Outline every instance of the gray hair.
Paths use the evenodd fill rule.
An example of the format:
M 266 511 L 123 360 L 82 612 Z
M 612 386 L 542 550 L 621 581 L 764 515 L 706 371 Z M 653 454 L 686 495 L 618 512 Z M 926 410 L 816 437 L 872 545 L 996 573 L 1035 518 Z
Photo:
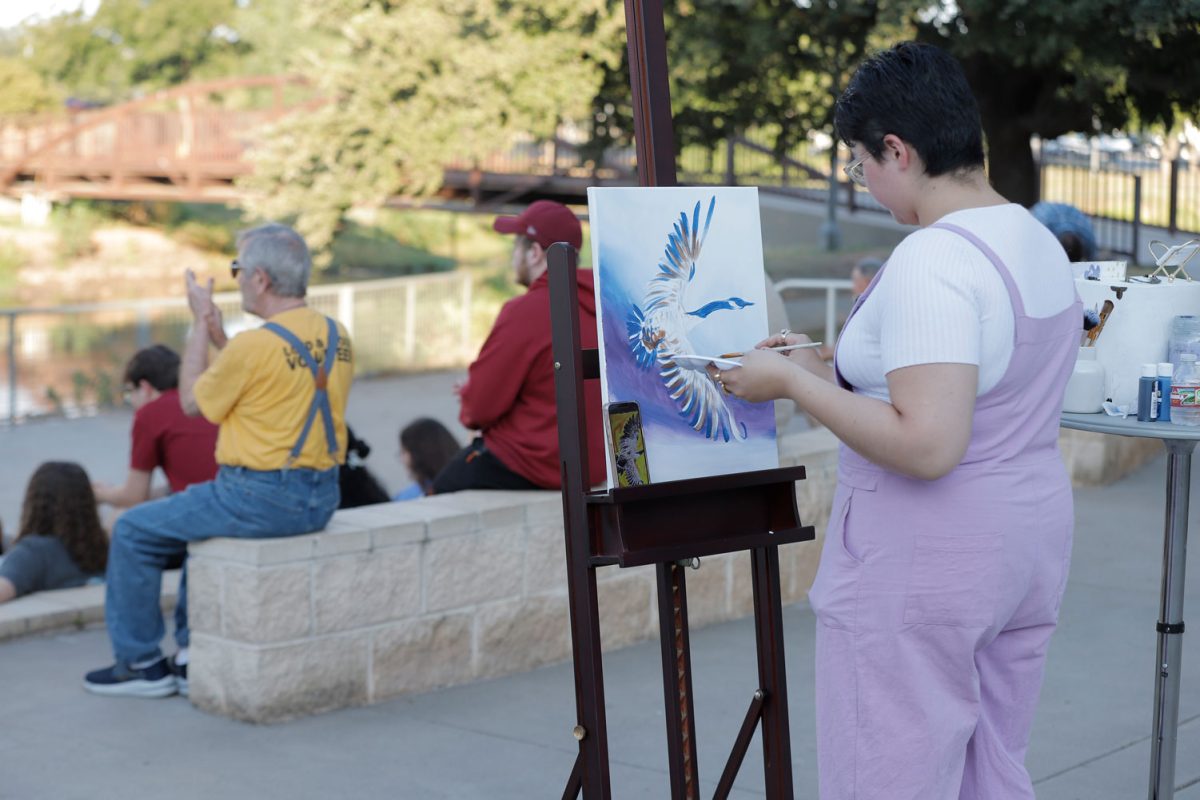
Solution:
M 311 255 L 302 237 L 289 226 L 272 222 L 240 232 L 237 238 L 239 261 L 249 276 L 254 270 L 261 270 L 269 277 L 272 292 L 279 297 L 300 298 L 305 296 L 312 266 Z

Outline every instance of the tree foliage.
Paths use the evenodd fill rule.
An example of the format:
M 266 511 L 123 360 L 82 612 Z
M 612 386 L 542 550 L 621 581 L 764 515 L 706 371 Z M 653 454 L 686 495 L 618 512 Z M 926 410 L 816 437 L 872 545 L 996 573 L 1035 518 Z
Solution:
M 1031 133 L 1048 139 L 1071 131 L 1094 132 L 1127 127 L 1130 122 L 1171 124 L 1177 111 L 1193 115 L 1200 110 L 1200 70 L 1195 67 L 1196 53 L 1200 52 L 1200 0 L 1038 0 L 941 0 L 931 8 L 927 2 L 915 3 L 912 13 L 919 39 L 941 45 L 960 59 L 980 103 L 988 147 L 990 176 L 997 189 L 1014 201 L 1030 204 L 1038 199 L 1037 173 L 1029 143 Z
M 238 0 L 103 0 L 90 17 L 81 10 L 58 15 L 26 29 L 24 48 L 29 65 L 47 79 L 79 97 L 107 103 L 127 99 L 132 93 L 175 85 L 194 78 L 229 74 L 248 50 L 234 28 L 239 10 Z
M 679 142 L 715 143 L 750 126 L 775 137 L 776 150 L 784 150 L 812 129 L 828 128 L 834 100 L 852 70 L 866 53 L 912 37 L 943 46 L 961 60 L 980 103 L 989 154 L 990 175 L 1000 192 L 1027 205 L 1037 200 L 1037 174 L 1029 144 L 1031 133 L 1050 138 L 1071 131 L 1093 132 L 1160 123 L 1169 126 L 1174 114 L 1200 112 L 1200 70 L 1193 65 L 1200 48 L 1200 0 L 805 0 L 683 0 L 667 4 L 668 56 L 671 70 L 674 116 Z M 596 109 L 598 138 L 604 143 L 630 131 L 627 71 L 607 76 Z
M 729 135 L 754 127 L 775 132 L 776 149 L 782 151 L 804 139 L 810 129 L 829 127 L 832 105 L 849 73 L 873 41 L 879 21 L 876 0 L 813 0 L 802 5 L 793 0 L 691 0 L 677 4 L 671 16 L 673 92 L 681 140 L 712 144 Z
M 602 0 L 305 0 L 300 9 L 302 24 L 325 34 L 331 46 L 305 53 L 305 70 L 329 102 L 308 114 L 286 118 L 272 128 L 254 154 L 256 172 L 243 184 L 253 194 L 252 209 L 267 217 L 295 216 L 299 228 L 315 248 L 326 247 L 346 210 L 355 205 L 379 205 L 395 193 L 425 194 L 439 187 L 443 166 L 456 160 L 478 158 L 507 146 L 516 134 L 551 137 L 561 119 L 582 118 L 599 85 L 601 66 L 616 59 L 620 17 Z
M 0 114 L 22 114 L 48 110 L 57 107 L 61 101 L 59 93 L 52 87 L 34 70 L 21 60 L 9 57 L 0 57 L 0 86 L 4 86 L 4 91 L 0 93 Z

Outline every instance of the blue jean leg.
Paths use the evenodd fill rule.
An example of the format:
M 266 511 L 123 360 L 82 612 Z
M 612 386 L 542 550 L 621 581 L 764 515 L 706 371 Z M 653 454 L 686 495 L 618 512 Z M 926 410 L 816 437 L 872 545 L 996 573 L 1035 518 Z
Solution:
M 336 508 L 339 499 L 336 468 L 322 472 L 304 469 L 263 472 L 222 466 L 215 481 L 189 487 L 186 491 L 130 509 L 117 522 L 113 535 L 106 580 L 106 621 L 116 660 L 124 665 L 160 657 L 159 645 L 166 629 L 159 606 L 161 574 L 170 559 L 186 553 L 188 543 L 216 537 L 269 538 L 296 535 L 322 529 Z M 176 639 L 183 647 L 190 641 L 186 624 L 186 583 L 181 580 Z

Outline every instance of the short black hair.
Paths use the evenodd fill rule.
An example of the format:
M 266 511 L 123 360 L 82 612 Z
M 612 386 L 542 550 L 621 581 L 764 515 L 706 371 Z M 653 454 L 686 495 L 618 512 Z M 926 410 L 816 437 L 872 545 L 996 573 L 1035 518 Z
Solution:
M 872 157 L 878 159 L 883 151 L 883 137 L 893 133 L 914 148 L 922 159 L 927 174 L 932 177 L 982 166 L 984 162 L 982 129 L 978 105 L 959 62 L 949 54 L 932 45 L 914 42 L 902 42 L 887 50 L 874 54 L 859 66 L 836 105 L 834 122 L 837 136 L 848 145 L 861 144 Z
M 159 392 L 177 388 L 180 362 L 180 358 L 176 352 L 164 345 L 160 344 L 139 350 L 128 363 L 125 369 L 123 380 L 126 384 L 136 387 L 141 380 L 145 380 Z

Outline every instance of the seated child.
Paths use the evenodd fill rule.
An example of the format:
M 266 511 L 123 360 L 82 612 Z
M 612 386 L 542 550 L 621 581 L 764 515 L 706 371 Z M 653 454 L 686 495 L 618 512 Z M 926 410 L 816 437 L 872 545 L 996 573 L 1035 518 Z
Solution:
M 79 464 L 68 462 L 46 462 L 39 466 L 30 479 L 23 502 L 19 531 L 13 545 L 0 564 L 0 603 L 36 591 L 80 586 L 95 578 L 103 578 L 108 554 L 108 540 L 98 517 L 95 499 L 87 473 Z
M 399 435 L 402 461 L 414 482 L 392 496 L 394 501 L 410 500 L 433 493 L 433 479 L 459 451 L 461 446 L 450 431 L 438 421 L 430 418 L 419 418 L 404 428 Z

